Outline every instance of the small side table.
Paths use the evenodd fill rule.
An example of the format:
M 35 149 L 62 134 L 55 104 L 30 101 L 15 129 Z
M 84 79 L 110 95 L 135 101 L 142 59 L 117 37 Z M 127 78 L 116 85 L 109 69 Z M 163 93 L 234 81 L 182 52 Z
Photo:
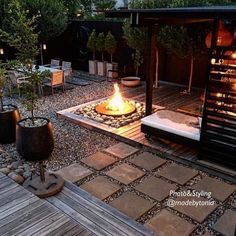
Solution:
M 111 70 L 108 70 L 107 73 L 107 81 L 111 82 L 112 80 L 113 79 L 117 79 L 118 81 L 119 77 L 118 70 L 113 70 L 115 69 Z

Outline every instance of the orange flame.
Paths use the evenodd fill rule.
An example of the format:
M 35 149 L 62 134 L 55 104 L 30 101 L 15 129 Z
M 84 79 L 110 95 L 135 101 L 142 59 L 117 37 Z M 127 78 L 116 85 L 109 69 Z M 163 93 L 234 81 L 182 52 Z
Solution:
M 106 108 L 106 109 L 116 111 L 121 111 L 125 109 L 125 103 L 120 92 L 119 87 L 117 83 L 114 84 L 114 89 L 115 91 L 113 96 L 109 99 L 108 104 Z

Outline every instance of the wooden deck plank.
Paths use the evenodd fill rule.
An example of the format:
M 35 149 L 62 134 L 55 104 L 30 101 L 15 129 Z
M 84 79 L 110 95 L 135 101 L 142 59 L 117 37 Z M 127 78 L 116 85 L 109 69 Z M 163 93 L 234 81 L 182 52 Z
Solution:
M 74 221 L 71 221 L 64 223 L 62 226 L 58 227 L 52 231 L 47 234 L 47 236 L 53 236 L 57 235 L 55 236 L 74 235 L 76 231 L 78 236 L 79 234 L 80 233 L 86 229 L 80 225 L 78 226 L 76 222 Z M 71 232 L 71 233 L 68 232 L 72 231 Z
M 24 216 L 28 214 L 35 209 L 39 209 L 37 208 L 43 205 L 43 202 L 38 199 L 36 201 L 31 204 L 29 204 L 26 206 L 11 214 L 5 215 L 5 217 L 1 219 L 0 220 L 0 228 L 7 224 L 8 224 L 13 221 L 15 220 L 20 216 L 24 217 Z
M 31 235 L 38 236 L 48 235 L 54 231 L 57 232 L 59 227 L 62 232 L 62 227 L 66 226 L 64 231 L 69 233 L 66 235 L 80 235 L 77 233 L 92 235 L 90 231 L 77 222 L 60 210 L 46 201 L 38 198 L 16 183 L 8 177 L 1 175 L 1 180 L 5 181 L 1 182 L 0 197 L 0 236 L 11 236 L 15 235 L 20 236 L 27 236 Z M 9 188 L 9 186 L 13 186 L 15 188 Z M 77 231 L 73 231 L 74 228 Z M 3 190 L 5 192 L 2 194 Z
M 135 235 L 151 235 L 149 230 L 148 230 L 137 222 L 110 206 L 106 204 L 100 200 L 94 197 L 93 196 L 82 189 L 66 181 L 65 186 L 65 187 L 77 194 L 77 198 L 82 199 L 84 199 L 85 203 L 83 204 L 89 204 L 85 202 L 90 202 L 92 208 L 99 209 L 99 207 L 105 218 L 116 220 L 117 223 L 121 222 L 124 225 L 119 225 L 120 229 L 121 229 L 130 235 L 134 235 L 132 234 L 135 233 Z M 113 224 L 115 223 L 114 221 Z
M 122 225 L 120 221 L 119 221 L 114 217 L 112 215 L 105 212 L 99 207 L 89 201 L 88 201 L 72 191 L 67 188 L 66 187 L 63 191 L 64 194 L 71 197 L 77 204 L 81 203 L 82 206 L 85 206 L 88 211 L 89 214 L 87 214 L 88 217 L 90 213 L 91 215 L 90 219 L 93 220 L 101 225 L 106 229 L 109 229 L 109 233 L 110 231 L 113 233 L 120 233 L 120 235 L 128 235 L 127 232 L 123 232 L 126 231 L 127 231 L 127 229 L 126 225 Z M 97 217 L 98 219 L 98 220 L 96 219 Z
M 60 200 L 56 197 L 51 197 L 47 199 L 48 201 L 59 209 L 63 211 L 63 212 L 71 217 L 78 222 L 91 231 L 97 234 L 102 236 L 102 235 L 106 236 L 108 235 L 110 236 L 112 234 L 109 234 L 98 226 L 82 215 L 75 210 L 67 204 Z
M 34 231 L 34 236 L 46 236 L 51 232 L 52 232 L 59 227 L 60 227 L 69 222 L 71 222 L 71 219 L 65 216 L 66 215 L 61 215 L 61 217 L 54 221 L 53 219 L 52 222 L 46 226 L 44 226 L 39 230 L 35 232 Z

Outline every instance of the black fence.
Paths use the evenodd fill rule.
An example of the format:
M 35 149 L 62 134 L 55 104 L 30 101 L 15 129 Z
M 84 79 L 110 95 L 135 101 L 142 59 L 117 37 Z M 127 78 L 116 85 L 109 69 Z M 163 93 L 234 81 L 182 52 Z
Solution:
M 71 61 L 73 68 L 85 71 L 88 71 L 88 60 L 92 58 L 92 54 L 86 47 L 89 35 L 94 28 L 98 33 L 102 32 L 107 33 L 109 30 L 114 35 L 118 43 L 118 48 L 113 57 L 113 61 L 118 62 L 120 71 L 125 71 L 125 75 L 134 75 L 135 73 L 131 56 L 133 52 L 127 45 L 123 37 L 122 22 L 85 21 L 72 21 L 68 26 L 65 32 L 57 38 L 54 38 L 47 42 L 47 49 L 43 51 L 44 60 L 44 64 L 49 63 L 51 58 L 58 58 L 64 60 Z M 162 80 L 174 83 L 186 85 L 188 82 L 190 70 L 190 58 L 181 59 L 173 55 L 167 54 L 163 48 L 160 48 L 159 53 L 159 79 Z M 196 59 L 194 63 L 193 86 L 200 87 L 205 87 L 205 80 L 207 72 L 207 56 L 201 56 Z M 3 59 L 12 59 L 15 51 L 5 46 Z M 139 76 L 145 81 L 146 68 L 145 67 L 146 63 L 143 63 L 139 72 Z M 110 62 L 110 56 L 105 52 L 105 60 Z M 96 53 L 96 59 L 100 60 L 102 56 L 98 53 Z

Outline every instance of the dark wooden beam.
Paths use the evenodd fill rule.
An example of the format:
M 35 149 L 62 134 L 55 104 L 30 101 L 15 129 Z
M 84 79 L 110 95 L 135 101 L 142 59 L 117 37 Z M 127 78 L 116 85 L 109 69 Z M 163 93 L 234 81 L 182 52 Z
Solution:
M 152 112 L 152 104 L 153 86 L 153 82 L 155 78 L 156 57 L 156 53 L 157 37 L 157 32 L 158 26 L 156 25 L 152 25 L 154 26 L 149 26 L 148 31 L 149 40 L 147 60 L 147 67 L 146 86 L 146 110 L 145 115 L 147 116 L 151 114 Z

